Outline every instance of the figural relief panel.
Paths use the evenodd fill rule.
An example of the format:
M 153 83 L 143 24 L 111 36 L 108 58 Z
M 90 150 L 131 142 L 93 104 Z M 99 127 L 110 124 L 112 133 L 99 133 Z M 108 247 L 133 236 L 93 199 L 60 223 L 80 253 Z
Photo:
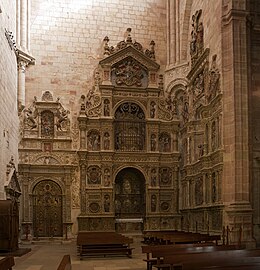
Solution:
M 93 165 L 94 166 L 89 166 L 87 169 L 87 183 L 90 185 L 100 185 L 101 183 L 101 170 L 99 166 Z
M 148 85 L 148 75 L 147 71 L 142 65 L 132 58 L 130 57 L 126 57 L 128 58 L 124 59 L 112 67 L 111 78 L 112 84 L 116 86 L 122 86 L 143 87 L 147 87 Z

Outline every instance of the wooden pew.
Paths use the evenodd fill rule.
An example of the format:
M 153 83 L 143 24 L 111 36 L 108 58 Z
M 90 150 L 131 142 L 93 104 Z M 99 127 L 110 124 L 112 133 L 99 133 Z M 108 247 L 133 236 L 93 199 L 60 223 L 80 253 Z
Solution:
M 12 270 L 12 267 L 15 265 L 14 258 L 13 256 L 10 256 L 6 257 L 0 260 L 0 269 L 3 270 Z
M 64 255 L 57 269 L 58 270 L 72 270 L 70 255 Z
M 184 246 L 186 245 L 181 245 L 183 247 L 177 248 L 179 245 L 166 245 L 164 249 L 159 247 L 152 250 L 152 258 L 157 258 L 157 263 L 153 266 L 159 269 L 169 269 L 170 265 L 165 258 L 169 257 L 174 258 L 176 258 L 181 255 L 181 256 L 188 255 L 206 253 L 212 253 L 220 251 L 235 250 L 239 250 L 243 248 L 235 245 L 224 246 L 226 245 L 219 246 L 213 245 L 209 246 L 205 245 L 199 245 L 197 244 L 193 246 L 190 245 L 186 247 Z M 175 265 L 179 265 L 183 262 L 179 261 L 174 263 Z
M 219 235 L 213 235 L 197 233 L 188 232 L 180 231 L 146 231 L 148 232 L 144 232 L 144 239 L 143 243 L 150 244 L 168 244 L 187 243 L 208 242 L 215 242 L 217 245 L 219 240 L 221 240 L 221 236 Z
M 81 260 L 84 256 L 103 255 L 103 256 L 110 255 L 126 255 L 131 258 L 133 248 L 130 247 L 130 244 L 133 243 L 133 239 L 125 236 L 118 233 L 112 232 L 79 232 L 77 238 L 78 254 Z
M 165 255 L 163 259 L 164 264 L 172 266 L 168 269 L 175 269 L 175 266 L 181 266 L 180 270 L 181 269 L 185 270 L 192 269 L 196 270 L 199 269 L 203 269 L 203 267 L 215 266 L 222 266 L 224 267 L 229 265 L 231 266 L 236 264 L 247 264 L 253 262 L 257 264 L 260 262 L 260 250 L 254 249 L 256 250 L 248 250 L 245 249 L 241 250 L 220 250 L 212 252 L 205 252 L 197 253 L 183 254 Z M 248 260 L 247 257 L 251 257 Z
M 147 270 L 148 270 L 152 269 L 152 265 L 157 264 L 157 258 L 152 258 L 152 252 L 158 250 L 158 251 L 171 250 L 182 250 L 189 249 L 195 247 L 204 247 L 204 246 L 208 247 L 213 245 L 213 243 L 194 243 L 196 244 L 191 244 L 165 245 L 151 245 L 141 246 L 142 252 L 142 253 L 146 254 L 146 258 L 144 260 L 147 264 Z

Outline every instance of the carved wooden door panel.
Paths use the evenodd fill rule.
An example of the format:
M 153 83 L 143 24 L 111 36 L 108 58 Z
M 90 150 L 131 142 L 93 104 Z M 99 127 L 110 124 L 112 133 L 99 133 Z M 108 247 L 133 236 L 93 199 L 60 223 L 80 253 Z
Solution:
M 58 237 L 63 235 L 62 226 L 62 192 L 60 186 L 56 183 L 50 180 L 46 180 L 42 181 L 35 186 L 33 193 L 34 204 L 33 207 L 33 219 L 34 235 L 40 237 Z

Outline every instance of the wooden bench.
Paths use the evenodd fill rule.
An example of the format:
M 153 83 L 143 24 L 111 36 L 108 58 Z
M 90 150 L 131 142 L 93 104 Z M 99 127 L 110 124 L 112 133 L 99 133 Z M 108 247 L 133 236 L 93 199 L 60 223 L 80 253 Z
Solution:
M 64 255 L 57 269 L 58 270 L 72 270 L 70 255 Z
M 221 240 L 221 236 L 219 235 L 213 235 L 197 233 L 188 232 L 180 231 L 146 231 L 148 232 L 144 232 L 144 239 L 143 243 L 150 244 L 167 244 L 188 243 L 209 242 L 215 242 L 217 245 L 219 240 Z
M 142 252 L 142 253 L 146 254 L 146 258 L 144 260 L 147 264 L 147 270 L 148 270 L 152 269 L 152 265 L 158 264 L 157 263 L 157 258 L 152 258 L 152 252 L 157 250 L 161 251 L 168 250 L 182 250 L 189 249 L 195 247 L 204 247 L 204 246 L 208 247 L 213 245 L 213 243 L 194 243 L 196 244 L 191 244 L 165 245 L 149 245 L 141 246 Z
M 102 256 L 111 255 L 126 255 L 131 258 L 132 256 L 132 252 L 133 248 L 130 247 L 130 244 L 133 243 L 133 239 L 125 236 L 118 233 L 112 232 L 79 232 L 77 238 L 78 254 L 81 260 L 85 256 L 91 256 L 104 255 Z
M 3 270 L 11 270 L 14 265 L 15 265 L 14 258 L 13 256 L 10 256 L 6 257 L 0 260 L 0 269 Z
M 169 269 L 181 269 L 185 270 L 192 269 L 196 270 L 199 269 L 203 269 L 203 267 L 213 267 L 222 266 L 222 267 L 242 264 L 248 264 L 252 263 L 257 264 L 260 262 L 260 250 L 248 250 L 245 249 L 241 250 L 219 250 L 212 252 L 205 252 L 197 253 L 183 254 L 165 255 L 163 259 L 164 265 L 168 265 Z M 156 268 L 161 269 L 167 269 L 159 266 Z
M 171 245 L 172 247 L 167 248 L 163 248 L 163 249 L 159 247 L 152 250 L 152 258 L 157 258 L 157 263 L 153 266 L 159 269 L 170 269 L 170 265 L 165 258 L 170 257 L 176 258 L 180 255 L 184 256 L 185 255 L 193 254 L 210 253 L 214 253 L 220 251 L 235 250 L 239 250 L 243 248 L 235 245 L 230 245 L 228 246 L 224 245 L 220 246 L 216 246 L 210 245 L 212 246 L 202 245 L 200 246 L 196 244 L 197 245 L 185 247 L 185 245 L 181 245 L 183 246 L 177 249 L 178 245 Z M 179 261 L 174 263 L 175 265 L 179 265 L 183 262 Z

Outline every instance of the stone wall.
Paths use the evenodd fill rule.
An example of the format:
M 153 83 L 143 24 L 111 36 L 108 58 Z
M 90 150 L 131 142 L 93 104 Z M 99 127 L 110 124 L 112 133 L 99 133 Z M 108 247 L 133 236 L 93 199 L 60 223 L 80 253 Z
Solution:
M 139 1 L 138 4 L 135 0 L 93 1 L 71 0 L 44 2 L 40 0 L 32 1 L 31 28 L 31 50 L 32 54 L 36 59 L 36 65 L 27 72 L 26 81 L 26 99 L 27 105 L 31 103 L 34 96 L 41 96 L 42 91 L 49 90 L 62 98 L 61 102 L 72 112 L 71 117 L 76 116 L 79 110 L 79 99 L 82 94 L 86 95 L 92 86 L 94 70 L 97 66 L 98 62 L 103 58 L 103 40 L 106 35 L 110 40 L 109 45 L 115 45 L 121 40 L 125 40 L 125 33 L 127 28 L 132 28 L 131 34 L 133 39 L 141 43 L 145 48 L 149 48 L 150 41 L 154 40 L 156 44 L 155 47 L 156 59 L 163 69 L 166 62 L 166 1 L 160 0 Z
M 4 182 L 6 179 L 6 173 L 7 165 L 11 159 L 12 155 L 16 165 L 18 161 L 18 124 L 19 126 L 17 107 L 17 69 L 16 56 L 13 49 L 12 50 L 5 33 L 5 29 L 12 32 L 15 37 L 16 21 L 16 13 L 15 0 L 6 1 L 0 0 L 0 76 L 0 99 L 1 103 L 0 110 L 0 178 L 0 199 L 5 199 L 4 190 Z

